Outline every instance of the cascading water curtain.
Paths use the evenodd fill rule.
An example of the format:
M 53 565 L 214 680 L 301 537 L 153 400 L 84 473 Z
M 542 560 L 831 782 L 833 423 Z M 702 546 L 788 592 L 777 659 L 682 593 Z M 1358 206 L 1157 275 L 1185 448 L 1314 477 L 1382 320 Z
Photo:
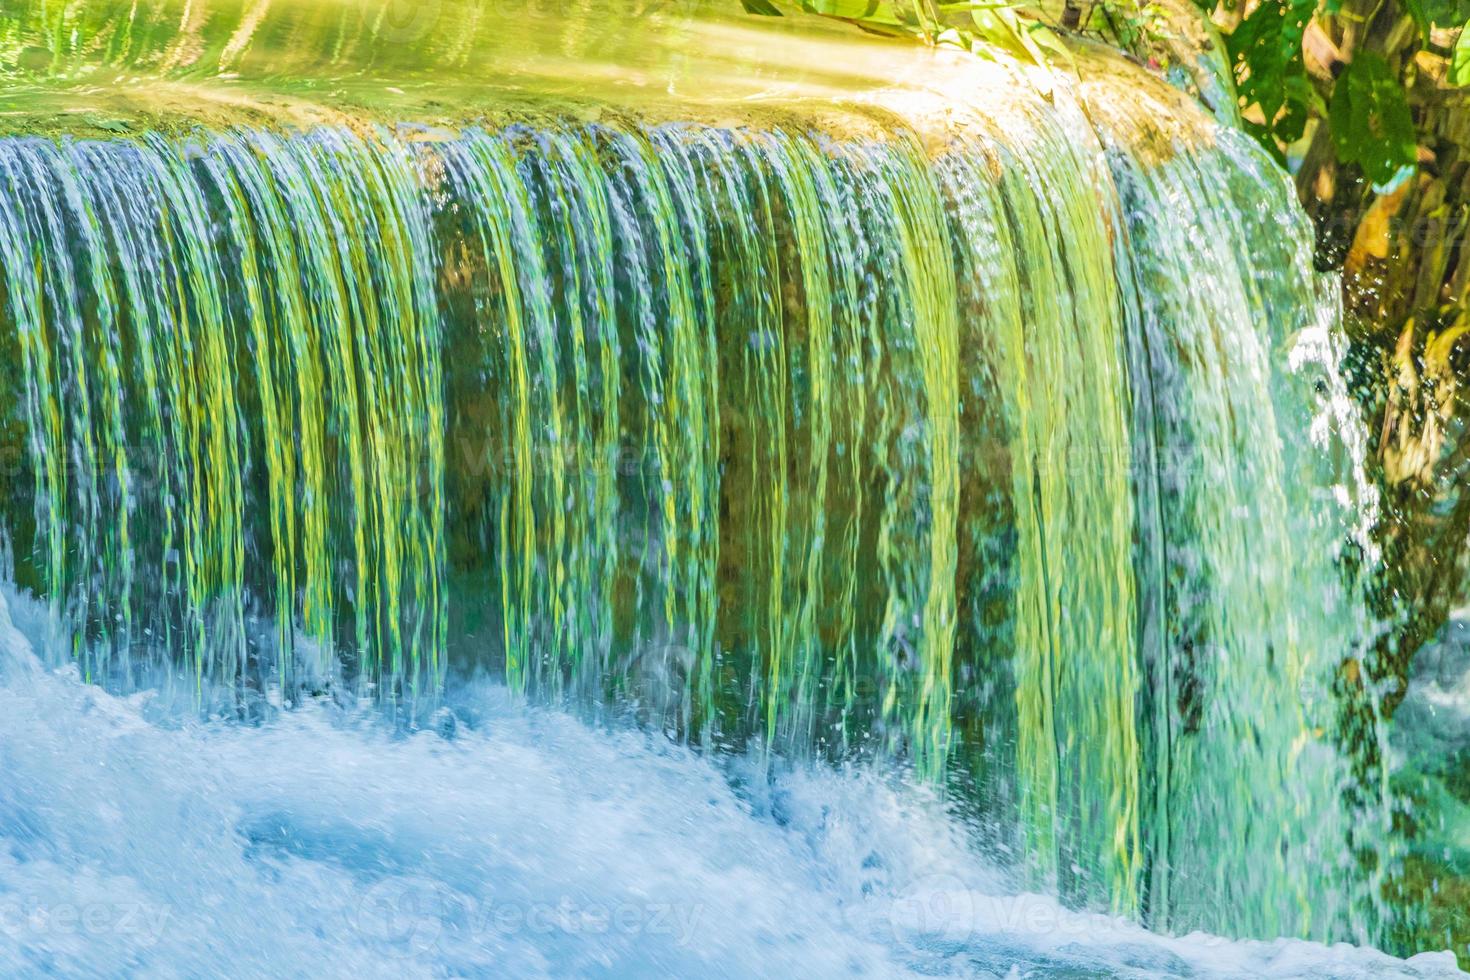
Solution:
M 1373 926 L 1372 881 L 1351 851 L 1331 699 L 1308 696 L 1351 651 L 1360 608 L 1337 565 L 1355 519 L 1351 417 L 1338 418 L 1332 313 L 1308 265 L 1309 237 L 1280 174 L 1240 139 L 1195 119 L 1159 133 L 1160 106 L 1019 90 L 936 140 L 894 125 L 886 138 L 840 139 L 792 129 L 614 124 L 469 129 L 452 138 L 332 129 L 285 137 L 257 131 L 106 141 L 0 140 L 0 254 L 3 258 L 8 521 L 19 585 L 49 598 L 87 675 L 120 687 L 184 681 L 215 710 L 342 689 L 396 704 L 411 723 L 463 671 L 492 670 L 515 688 L 621 709 L 692 743 L 741 748 L 752 738 L 784 753 L 896 758 L 968 795 L 1029 883 L 1169 928 L 1362 939 Z
M 323 650 L 352 649 L 356 671 L 410 693 L 439 683 L 443 642 L 443 414 L 440 337 L 427 205 L 404 150 L 327 133 L 311 140 L 215 139 L 205 144 L 0 142 L 4 202 L 0 222 L 8 310 L 7 363 L 17 365 L 11 422 L 29 450 L 30 474 L 9 486 L 22 553 L 38 558 L 19 578 L 50 598 L 76 628 L 76 651 L 89 676 L 116 676 L 156 653 L 184 658 L 196 676 L 245 677 L 252 661 L 268 660 L 289 681 L 297 646 L 314 649 L 311 675 L 321 673 Z

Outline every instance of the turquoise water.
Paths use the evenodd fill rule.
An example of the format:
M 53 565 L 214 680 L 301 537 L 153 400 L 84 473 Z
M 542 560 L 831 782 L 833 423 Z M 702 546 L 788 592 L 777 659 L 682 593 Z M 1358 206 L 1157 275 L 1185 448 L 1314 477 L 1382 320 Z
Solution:
M 985 118 L 933 156 L 913 136 L 875 142 L 690 126 L 472 130 L 448 142 L 325 130 L 293 138 L 246 132 L 200 138 L 0 143 L 18 456 L 12 511 L 18 577 L 69 623 L 82 676 L 122 687 L 228 685 L 237 712 L 330 689 L 394 704 L 410 722 L 437 708 L 451 664 L 503 676 L 511 688 L 629 712 L 683 741 L 736 748 L 752 737 L 785 755 L 895 758 L 928 779 L 964 781 L 1029 879 L 1083 904 L 1179 926 L 1367 940 L 1377 913 L 1348 847 L 1340 761 L 1326 689 L 1359 624 L 1338 562 L 1361 515 L 1331 335 L 1334 311 L 1308 265 L 1307 232 L 1282 177 L 1238 135 L 1146 166 L 1133 156 L 1132 113 L 1016 103 L 1004 136 Z M 1178 887 L 1217 899 L 1209 914 L 1174 907 Z
M 817 70 L 786 90 L 756 69 L 699 101 L 640 72 L 689 55 L 671 41 L 597 91 L 476 114 L 528 75 L 476 90 L 474 50 L 446 60 L 444 100 L 468 99 L 451 126 L 425 87 L 445 31 L 396 46 L 296 7 L 170 18 L 97 4 L 78 22 L 0 13 L 26 47 L 7 71 L 80 112 L 0 140 L 4 526 L 14 599 L 30 641 L 12 638 L 16 713 L 8 880 L 69 906 L 90 889 L 176 916 L 196 945 L 25 933 L 17 962 L 68 973 L 108 951 L 186 975 L 243 956 L 258 974 L 280 965 L 262 930 L 377 972 L 384 949 L 431 973 L 484 972 L 499 956 L 522 972 L 760 971 L 791 957 L 818 973 L 1059 969 L 1179 973 L 1374 970 L 1378 954 L 1282 941 L 1379 945 L 1415 911 L 1382 899 L 1404 853 L 1386 772 L 1355 763 L 1384 756 L 1385 725 L 1341 733 L 1339 692 L 1369 631 L 1357 575 L 1373 566 L 1374 495 L 1361 481 L 1366 437 L 1343 387 L 1336 284 L 1311 268 L 1311 232 L 1285 175 L 1252 144 L 1142 74 L 1083 53 L 1080 79 L 941 60 L 923 67 L 976 85 L 963 103 L 907 79 L 918 63 L 856 44 L 892 77 L 839 82 Z M 633 909 L 627 934 L 572 929 L 593 904 Z M 504 890 L 523 922 L 502 936 L 485 923 Z M 353 100 L 378 89 L 404 97 L 369 114 Z M 413 110 L 430 122 L 381 125 L 383 113 Z
M 590 726 L 562 712 L 529 709 L 499 683 L 464 684 L 433 731 L 398 734 L 377 714 L 317 701 L 260 726 L 183 719 L 154 695 L 121 698 L 43 665 L 26 636 L 46 624 L 46 610 L 10 596 L 0 624 L 0 973 L 67 976 L 352 975 L 364 977 L 709 975 L 755 977 L 797 970 L 818 976 L 1458 977 L 1448 953 L 1397 962 L 1371 950 L 1290 940 L 1244 943 L 1199 933 L 1172 940 L 1117 917 L 1068 911 L 1047 894 L 1019 892 L 970 843 L 967 822 L 924 788 L 862 767 L 778 766 L 744 755 L 717 761 L 649 735 Z

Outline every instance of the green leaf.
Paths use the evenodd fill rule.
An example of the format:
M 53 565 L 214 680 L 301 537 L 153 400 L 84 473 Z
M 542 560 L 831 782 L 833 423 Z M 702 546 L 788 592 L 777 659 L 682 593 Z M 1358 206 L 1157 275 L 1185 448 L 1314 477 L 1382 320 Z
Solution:
M 1235 65 L 1238 93 L 1242 107 L 1258 106 L 1263 123 L 1246 125 L 1250 132 L 1278 158 L 1282 157 L 1281 144 L 1289 144 L 1300 138 L 1305 124 L 1318 100 L 1306 74 L 1302 51 L 1304 32 L 1317 8 L 1317 0 L 1285 0 L 1260 3 L 1226 39 L 1231 62 Z
M 1338 79 L 1329 108 L 1329 121 L 1337 154 L 1342 163 L 1358 163 L 1367 178 L 1377 184 L 1386 183 L 1403 167 L 1416 160 L 1416 140 L 1412 115 L 1399 80 L 1381 56 L 1361 51 Z
M 864 19 L 877 15 L 879 5 L 868 0 L 808 0 L 802 5 L 809 11 L 832 17 L 854 20 Z
M 1076 73 L 1077 66 L 1071 51 L 1053 31 L 1041 23 L 1035 23 L 1030 26 L 1030 31 L 1040 47 L 1051 54 L 1050 64 L 1054 65 L 1065 65 L 1071 72 Z
M 1463 23 L 1470 15 L 1470 0 L 1403 0 L 1403 7 L 1413 17 L 1426 39 L 1431 26 L 1448 27 Z
M 741 4 L 747 13 L 763 16 L 782 16 L 781 11 L 769 0 L 741 0 Z
M 1470 85 L 1470 22 L 1467 22 L 1456 41 L 1453 51 L 1451 64 L 1447 79 L 1456 86 Z
M 977 36 L 1007 51 L 1022 61 L 1028 60 L 1045 68 L 1048 63 L 1047 58 L 1013 9 L 980 7 L 974 7 L 971 14 Z

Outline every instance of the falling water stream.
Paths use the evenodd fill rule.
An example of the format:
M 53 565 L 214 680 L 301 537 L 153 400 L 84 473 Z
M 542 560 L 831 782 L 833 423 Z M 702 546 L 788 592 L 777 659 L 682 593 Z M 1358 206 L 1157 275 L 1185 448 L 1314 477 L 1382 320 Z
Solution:
M 1396 914 L 1379 896 L 1396 857 L 1387 790 L 1357 784 L 1332 682 L 1369 630 L 1354 574 L 1372 559 L 1360 427 L 1340 380 L 1335 286 L 1311 270 L 1311 233 L 1284 174 L 1252 144 L 1126 63 L 1080 51 L 1078 78 L 950 59 L 935 74 L 973 87 L 943 97 L 902 73 L 818 99 L 754 69 L 736 96 L 685 100 L 671 80 L 560 102 L 551 83 L 499 80 L 449 125 L 483 22 L 422 29 L 413 42 L 372 46 L 353 3 L 305 43 L 292 10 L 91 4 L 53 16 L 0 8 L 13 66 L 39 104 L 81 107 L 16 125 L 0 145 L 4 520 L 13 570 L 0 728 L 0 895 L 42 906 L 103 894 L 171 915 L 169 934 L 109 935 L 121 969 L 274 969 L 261 929 L 302 965 L 322 957 L 375 974 L 387 948 L 428 972 L 764 971 L 781 962 L 829 972 L 1058 970 L 1338 976 L 1390 969 L 1369 950 L 1164 939 L 1188 933 L 1376 945 Z M 595 942 L 565 925 L 510 938 L 463 913 L 509 894 L 517 906 L 669 905 L 672 927 Z M 250 117 L 276 74 L 251 63 L 252 43 L 277 52 L 277 69 L 376 52 L 319 90 L 296 84 L 281 118 Z M 20 928 L 0 967 L 100 970 L 91 945 Z M 1002 894 L 1042 903 L 1050 932 L 1021 935 L 975 903 Z M 417 897 L 413 929 L 360 929 L 385 885 Z M 357 93 L 393 71 L 422 83 L 375 116 Z M 668 32 L 649 42 L 687 73 L 692 45 Z M 422 72 L 439 57 L 453 82 L 430 108 Z M 1453 972 L 1453 959 L 1426 957 L 1393 966 L 1415 976 Z M 681 933 L 675 910 L 715 910 Z

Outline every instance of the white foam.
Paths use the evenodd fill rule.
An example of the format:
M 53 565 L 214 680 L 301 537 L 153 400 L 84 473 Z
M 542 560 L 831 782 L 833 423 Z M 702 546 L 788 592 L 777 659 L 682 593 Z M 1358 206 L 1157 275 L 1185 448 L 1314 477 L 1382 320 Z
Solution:
M 493 684 L 459 692 L 479 721 L 452 734 L 397 735 L 373 720 L 324 705 L 288 712 L 261 726 L 154 721 L 146 696 L 118 699 L 70 672 L 44 670 L 0 601 L 0 974 L 189 976 L 774 975 L 1437 977 L 1457 975 L 1448 953 L 1397 961 L 1372 950 L 1289 941 L 1266 943 L 1162 937 L 1109 917 L 1069 913 L 1048 896 L 1008 894 L 999 875 L 968 847 L 965 827 L 924 791 L 863 770 L 810 769 L 768 778 L 751 759 L 722 767 L 654 736 L 597 729 L 559 712 L 521 708 Z

